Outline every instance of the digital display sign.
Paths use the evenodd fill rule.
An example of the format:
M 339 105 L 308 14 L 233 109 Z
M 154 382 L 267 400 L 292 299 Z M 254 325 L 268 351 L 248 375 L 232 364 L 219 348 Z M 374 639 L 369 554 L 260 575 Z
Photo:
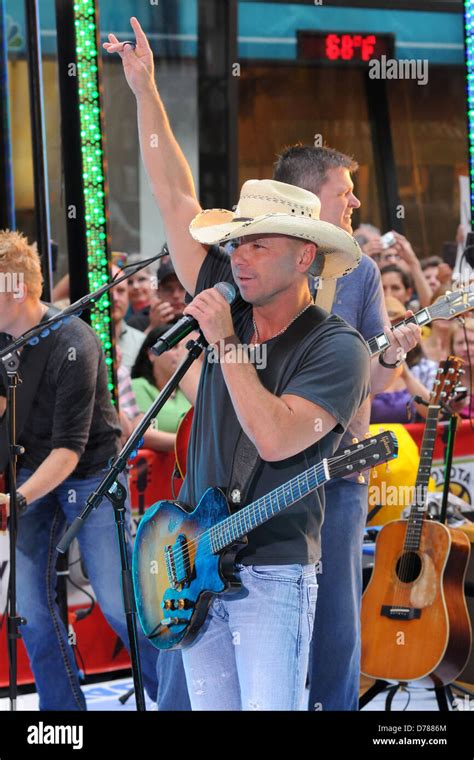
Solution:
M 388 58 L 392 58 L 394 53 L 394 40 L 393 35 L 387 35 L 367 33 L 298 31 L 298 58 L 308 60 L 330 64 L 334 63 L 338 64 L 351 63 L 363 64 L 375 59 L 379 59 L 384 55 Z

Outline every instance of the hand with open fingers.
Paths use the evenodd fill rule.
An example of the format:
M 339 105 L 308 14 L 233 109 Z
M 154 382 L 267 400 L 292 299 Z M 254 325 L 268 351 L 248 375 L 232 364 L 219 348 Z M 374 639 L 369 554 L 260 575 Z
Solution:
M 200 292 L 184 310 L 184 315 L 188 315 L 194 317 L 198 322 L 202 332 L 209 344 L 214 344 L 235 333 L 230 306 L 222 295 L 214 287 Z
M 419 326 L 413 322 L 409 324 L 403 324 L 391 330 L 390 325 L 385 325 L 385 335 L 390 341 L 390 346 L 383 352 L 384 360 L 390 364 L 395 363 L 401 359 L 421 341 L 421 330 Z M 405 320 L 413 316 L 413 312 L 409 310 L 406 313 Z
M 410 265 L 414 265 L 419 264 L 418 259 L 409 241 L 402 235 L 396 231 L 392 231 L 396 241 L 393 247 L 403 261 Z
M 140 24 L 136 18 L 132 17 L 130 21 L 133 30 L 135 34 L 135 42 L 128 41 L 120 42 L 114 34 L 109 34 L 109 41 L 103 44 L 104 49 L 109 53 L 118 53 L 122 60 L 125 75 L 128 83 L 132 91 L 137 95 L 154 81 L 154 64 L 153 53 L 147 38 Z

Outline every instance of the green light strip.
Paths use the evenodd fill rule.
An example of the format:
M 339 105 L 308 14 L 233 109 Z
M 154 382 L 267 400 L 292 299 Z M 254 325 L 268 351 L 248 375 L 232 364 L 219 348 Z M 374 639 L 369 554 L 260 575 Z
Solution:
M 469 148 L 470 180 L 471 216 L 471 223 L 474 218 L 474 0 L 465 0 L 464 5 L 465 36 L 466 54 L 467 82 L 468 116 Z
M 81 141 L 87 246 L 88 276 L 90 291 L 95 290 L 109 281 L 107 242 L 106 186 L 102 130 L 99 76 L 99 59 L 96 4 L 94 0 L 79 0 L 74 6 L 74 12 L 76 39 L 76 55 L 81 133 Z M 109 297 L 105 294 L 91 310 L 91 325 L 100 338 L 106 357 L 109 379 L 109 388 L 113 397 L 114 381 L 112 343 L 112 329 Z

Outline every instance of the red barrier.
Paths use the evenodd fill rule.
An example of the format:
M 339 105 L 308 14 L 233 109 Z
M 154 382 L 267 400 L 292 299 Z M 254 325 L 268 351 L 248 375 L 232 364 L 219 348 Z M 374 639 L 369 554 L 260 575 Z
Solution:
M 145 510 L 161 499 L 173 499 L 172 480 L 175 467 L 175 457 L 174 452 L 157 452 L 146 449 L 140 449 L 135 457 L 131 462 L 129 477 L 130 496 L 133 514 L 141 517 Z

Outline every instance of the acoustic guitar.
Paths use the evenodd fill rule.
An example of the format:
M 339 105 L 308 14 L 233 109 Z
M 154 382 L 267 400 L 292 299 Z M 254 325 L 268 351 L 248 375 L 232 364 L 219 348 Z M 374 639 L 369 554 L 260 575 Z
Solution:
M 469 540 L 463 532 L 428 519 L 426 510 L 427 494 L 441 400 L 448 399 L 458 380 L 461 360 L 450 356 L 440 371 L 432 392 L 420 454 L 420 460 L 413 501 L 408 519 L 389 522 L 382 528 L 377 537 L 374 570 L 362 600 L 362 672 L 372 678 L 403 683 L 415 681 L 417 686 L 430 687 L 448 684 L 461 673 L 469 656 L 471 645 L 471 629 L 464 593 L 464 582 L 470 551 Z
M 388 431 L 347 448 L 343 454 L 324 460 L 231 515 L 225 494 L 218 488 L 207 488 L 194 511 L 179 502 L 160 501 L 146 512 L 138 528 L 132 556 L 132 574 L 139 619 L 145 634 L 157 649 L 170 649 L 187 646 L 192 642 L 205 619 L 213 596 L 240 588 L 240 583 L 235 574 L 234 558 L 245 544 L 247 534 L 331 479 L 364 470 L 397 456 L 397 439 Z

